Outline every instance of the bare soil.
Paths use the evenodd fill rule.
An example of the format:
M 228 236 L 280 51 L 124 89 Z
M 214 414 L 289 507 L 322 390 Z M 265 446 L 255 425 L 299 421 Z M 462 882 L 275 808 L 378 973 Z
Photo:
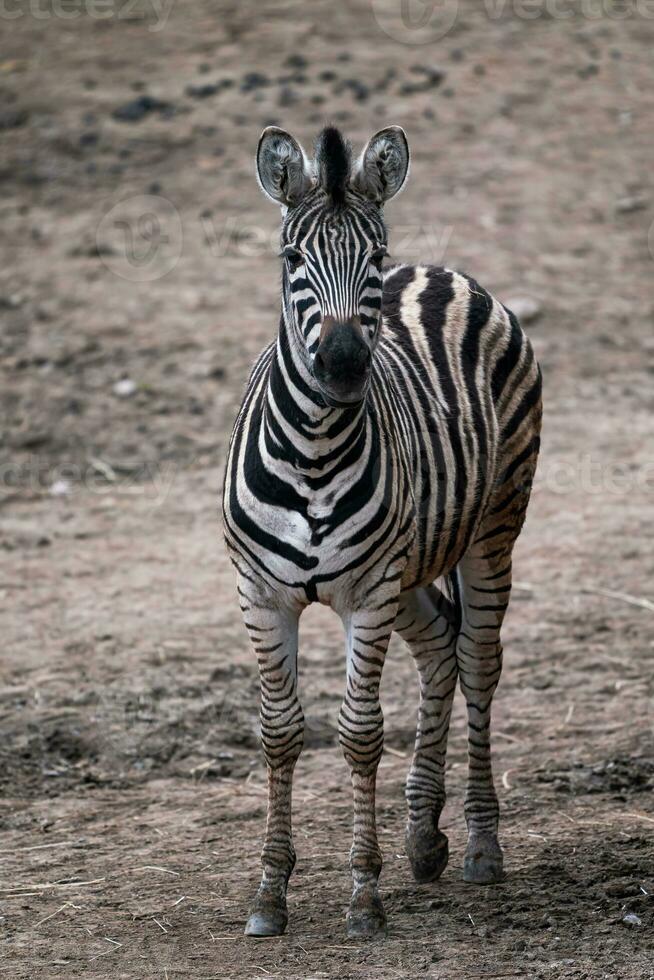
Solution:
M 462 1 L 450 32 L 426 46 L 386 36 L 368 3 L 222 2 L 175 3 L 159 30 L 150 5 L 124 5 L 105 18 L 29 12 L 3 23 L 0 60 L 2 262 L 0 571 L 2 658 L 0 685 L 0 940 L 3 971 L 14 980 L 45 978 L 436 978 L 503 977 L 654 978 L 653 486 L 652 427 L 652 142 L 654 22 L 627 3 L 628 17 L 592 16 L 571 2 L 572 18 L 518 16 L 514 7 Z M 405 124 L 414 151 L 411 186 L 388 210 L 393 258 L 447 263 L 470 273 L 507 303 L 526 296 L 539 307 L 529 329 L 544 372 L 546 408 L 541 470 L 515 561 L 517 585 L 505 629 L 505 669 L 494 712 L 495 757 L 507 875 L 503 884 L 482 889 L 462 884 L 465 724 L 460 702 L 453 718 L 444 828 L 450 837 L 452 862 L 439 883 L 416 886 L 403 853 L 404 787 L 418 703 L 413 667 L 399 641 L 390 652 L 382 689 L 388 746 L 379 772 L 379 820 L 389 937 L 377 943 L 347 941 L 343 920 L 349 894 L 350 791 L 334 727 L 345 676 L 341 634 L 329 610 L 312 606 L 302 623 L 301 677 L 309 733 L 297 773 L 295 818 L 298 864 L 290 888 L 289 935 L 263 942 L 240 935 L 257 879 L 265 810 L 264 771 L 257 738 L 258 687 L 221 538 L 218 502 L 225 448 L 251 360 L 277 327 L 276 214 L 254 185 L 252 154 L 262 125 L 277 121 L 306 141 L 332 119 L 358 143 L 387 122 Z

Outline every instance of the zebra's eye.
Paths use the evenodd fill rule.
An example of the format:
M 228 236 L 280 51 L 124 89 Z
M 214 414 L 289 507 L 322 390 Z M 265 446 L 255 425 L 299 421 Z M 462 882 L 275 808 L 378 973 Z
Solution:
M 388 253 L 385 245 L 380 245 L 372 251 L 371 256 L 371 262 L 380 268 L 382 263 L 383 259 L 388 256 Z
M 292 246 L 288 245 L 282 249 L 281 254 L 286 261 L 290 272 L 295 272 L 304 261 L 304 256 L 300 251 Z

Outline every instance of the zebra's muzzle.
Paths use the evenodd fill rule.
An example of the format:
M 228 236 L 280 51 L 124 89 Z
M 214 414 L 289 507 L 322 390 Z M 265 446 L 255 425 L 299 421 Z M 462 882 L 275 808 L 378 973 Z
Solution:
M 361 329 L 360 319 L 357 315 L 345 322 L 338 322 L 332 317 L 328 316 L 323 319 L 320 337 L 320 342 L 313 361 L 313 372 L 322 394 L 328 404 L 337 406 L 350 405 L 361 401 L 365 396 L 370 377 L 372 355 Z

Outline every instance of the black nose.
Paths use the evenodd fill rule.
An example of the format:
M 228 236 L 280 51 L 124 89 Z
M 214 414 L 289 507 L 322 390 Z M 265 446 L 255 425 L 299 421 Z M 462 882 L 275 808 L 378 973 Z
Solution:
M 371 351 L 362 336 L 360 328 L 350 322 L 345 323 L 335 323 L 327 332 L 320 344 L 314 358 L 314 372 L 319 381 L 337 385 L 350 385 L 360 383 L 367 375 L 371 361 Z

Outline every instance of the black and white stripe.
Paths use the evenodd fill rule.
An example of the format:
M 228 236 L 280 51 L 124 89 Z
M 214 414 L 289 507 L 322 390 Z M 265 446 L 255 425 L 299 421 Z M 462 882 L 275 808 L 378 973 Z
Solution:
M 376 886 L 382 861 L 375 830 L 374 786 L 384 738 L 379 686 L 387 645 L 394 629 L 407 641 L 419 672 L 421 697 L 415 751 L 407 783 L 407 849 L 417 880 L 433 880 L 447 864 L 447 840 L 437 827 L 445 796 L 443 771 L 451 705 L 457 677 L 467 702 L 469 728 L 469 777 L 465 808 L 469 837 L 463 876 L 473 882 L 497 881 L 502 875 L 502 854 L 497 839 L 498 809 L 490 762 L 490 707 L 501 669 L 500 629 L 511 591 L 511 552 L 524 520 L 538 450 L 541 408 L 540 375 L 531 347 L 514 316 L 469 277 L 440 267 L 400 265 L 381 272 L 387 237 L 381 205 L 402 187 L 409 164 L 403 131 L 392 127 L 374 136 L 355 165 L 341 136 L 332 129 L 323 133 L 312 165 L 297 142 L 279 130 L 265 131 L 259 151 L 259 176 L 265 191 L 282 205 L 282 311 L 277 340 L 264 351 L 253 369 L 230 445 L 224 488 L 224 535 L 237 572 L 241 608 L 260 667 L 262 739 L 269 772 L 269 814 L 263 854 L 263 878 L 246 931 L 254 936 L 280 933 L 286 927 L 286 885 L 295 860 L 290 815 L 292 772 L 302 746 L 303 716 L 297 696 L 297 623 L 303 607 L 316 600 L 331 605 L 344 621 L 347 649 L 347 682 L 339 719 L 339 739 L 351 770 L 354 795 L 354 833 L 351 857 L 354 888 L 348 920 L 350 934 L 368 934 L 384 927 L 385 917 Z M 447 595 L 433 584 L 439 577 L 448 580 Z

